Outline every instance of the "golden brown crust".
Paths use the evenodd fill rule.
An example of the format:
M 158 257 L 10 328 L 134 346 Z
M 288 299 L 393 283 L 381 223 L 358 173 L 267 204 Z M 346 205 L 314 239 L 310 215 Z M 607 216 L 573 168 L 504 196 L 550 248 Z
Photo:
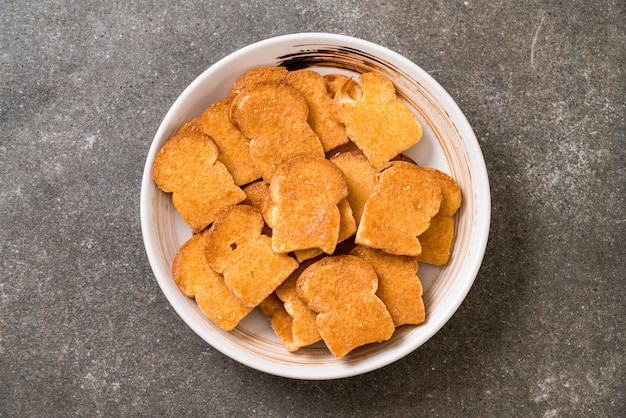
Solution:
M 205 241 L 206 231 L 192 236 L 178 251 L 173 261 L 172 272 L 173 277 L 179 288 L 189 297 L 194 297 L 200 309 L 217 325 L 227 331 L 234 329 L 241 320 L 250 312 L 252 308 L 244 306 L 232 293 L 225 284 L 222 275 L 211 269 L 205 255 Z
M 297 261 L 288 255 L 274 252 L 270 238 L 261 234 L 264 223 L 260 212 L 251 206 L 245 205 L 238 205 L 222 213 L 209 230 L 206 237 L 206 257 L 211 267 L 216 271 L 223 274 L 226 285 L 245 306 L 254 307 L 273 292 L 298 266 Z
M 349 139 L 344 126 L 336 117 L 336 104 L 329 95 L 327 91 L 326 81 L 322 75 L 314 71 L 305 69 L 290 72 L 286 78 L 287 83 L 296 88 L 303 96 L 308 104 L 309 112 L 307 121 L 313 130 L 318 136 L 323 146 L 325 152 L 335 148 L 340 145 L 347 143 Z
M 215 142 L 219 151 L 218 156 L 218 160 L 224 164 L 233 177 L 236 184 L 240 186 L 254 181 L 260 178 L 260 174 L 253 162 L 250 156 L 249 141 L 232 122 L 229 115 L 229 111 L 232 101 L 232 97 L 227 97 L 216 102 L 207 108 L 196 121 L 197 128 L 212 138 Z
M 344 124 L 351 140 L 359 147 L 374 166 L 378 168 L 382 167 L 391 159 L 414 145 L 420 140 L 422 133 L 421 126 L 409 108 L 396 97 L 395 89 L 391 81 L 381 74 L 371 72 L 360 75 L 359 81 L 362 91 L 362 97 L 355 97 L 354 93 L 350 91 L 355 89 L 350 82 L 346 83 L 335 96 L 338 105 L 338 117 Z
M 234 97 L 246 89 L 248 89 L 258 84 L 270 82 L 277 83 L 284 80 L 288 74 L 288 70 L 284 67 L 278 66 L 260 66 L 262 67 L 257 67 L 250 70 L 245 73 L 234 82 L 231 90 L 230 95 Z
M 318 313 L 316 321 L 319 332 L 331 352 L 337 357 L 343 357 L 355 348 L 366 344 L 385 341 L 391 337 L 395 328 L 391 317 L 382 301 L 375 295 L 378 280 L 372 265 L 353 255 L 342 255 L 325 257 L 311 265 L 300 275 L 296 285 L 297 294 L 306 304 L 308 308 Z
M 432 168 L 426 168 L 438 181 L 442 191 L 442 201 L 440 209 L 436 216 L 431 220 L 429 228 L 421 234 L 418 238 L 422 246 L 422 253 L 418 256 L 418 260 L 424 262 L 435 265 L 444 265 L 449 261 L 452 242 L 454 235 L 454 220 L 453 216 L 459 209 L 462 201 L 462 197 L 460 189 L 454 179 L 447 174 L 439 170 Z
M 462 196 L 461 191 L 457 183 L 451 176 L 444 172 L 434 168 L 423 168 L 432 174 L 436 179 L 441 187 L 442 193 L 442 201 L 439 213 L 445 216 L 453 216 L 457 211 L 459 209 L 462 202 Z
M 346 197 L 337 204 L 340 215 L 340 225 L 337 245 L 338 245 L 354 235 L 356 231 L 356 225 L 352 210 Z M 324 253 L 321 249 L 315 248 L 310 249 L 298 250 L 294 251 L 294 254 L 299 263 L 313 258 Z
M 366 201 L 375 192 L 378 181 L 379 172 L 360 151 L 339 152 L 329 159 L 340 168 L 345 176 L 348 189 L 348 200 L 352 209 L 354 218 L 357 226 L 360 222 Z
M 431 220 L 429 228 L 418 237 L 422 247 L 422 252 L 417 256 L 418 260 L 424 262 L 435 265 L 443 265 L 448 262 L 450 255 L 450 249 L 454 234 L 454 221 L 451 216 L 447 216 L 440 214 L 436 214 Z
M 265 222 L 271 229 L 272 225 L 272 219 L 271 221 L 273 203 L 272 203 L 270 194 L 269 185 L 263 181 L 257 181 L 243 188 L 246 195 L 246 199 L 244 203 L 253 206 L 262 213 Z
M 273 228 L 272 243 L 274 250 L 278 252 L 288 252 L 313 248 L 318 248 L 330 255 L 338 243 L 341 219 L 338 204 L 348 193 L 344 177 L 340 169 L 328 160 L 318 157 L 296 157 L 279 167 L 270 185 L 270 192 L 273 204 L 272 221 Z
M 318 138 L 307 122 L 308 114 L 308 107 L 305 99 L 295 88 L 283 83 L 263 83 L 244 90 L 234 98 L 230 111 L 230 116 L 235 124 L 250 141 L 250 154 L 254 163 L 259 170 L 264 180 L 269 183 L 276 170 L 290 159 L 299 156 L 315 156 L 324 157 L 323 147 Z
M 297 280 L 300 275 L 311 262 L 310 261 L 300 265 L 298 269 L 282 284 L 277 288 L 275 293 L 283 303 L 286 311 L 293 320 L 292 325 L 292 334 L 294 346 L 299 348 L 313 344 L 321 340 L 321 337 L 317 328 L 316 319 L 317 314 L 308 308 L 302 300 L 297 294 L 296 287 Z
M 431 173 L 414 164 L 401 161 L 393 161 L 386 170 L 382 171 L 375 191 L 366 202 L 355 240 L 359 244 L 380 249 L 390 254 L 416 256 L 421 253 L 421 246 L 417 236 L 424 232 L 428 228 L 431 218 L 438 212 L 442 199 L 441 188 L 438 182 Z
M 281 341 L 286 349 L 290 352 L 295 352 L 301 347 L 295 343 L 292 331 L 294 320 L 287 312 L 282 303 L 275 294 L 271 294 L 259 304 L 259 308 L 270 320 L 271 326 L 277 336 Z
M 416 258 L 412 257 L 387 254 L 379 250 L 357 245 L 350 253 L 368 261 L 374 268 L 378 277 L 378 287 L 376 294 L 384 303 L 390 314 L 396 327 L 406 324 L 419 324 L 425 321 L 425 310 L 422 298 L 422 285 L 417 275 L 418 267 L 418 262 Z
M 212 223 L 219 213 L 227 208 L 237 204 L 245 199 L 245 194 L 240 188 L 236 186 L 231 175 L 223 164 L 217 160 L 218 150 L 216 145 L 207 135 L 187 127 L 165 143 L 155 158 L 153 165 L 153 177 L 158 187 L 165 192 L 172 192 L 172 201 L 180 215 L 194 232 L 199 232 Z

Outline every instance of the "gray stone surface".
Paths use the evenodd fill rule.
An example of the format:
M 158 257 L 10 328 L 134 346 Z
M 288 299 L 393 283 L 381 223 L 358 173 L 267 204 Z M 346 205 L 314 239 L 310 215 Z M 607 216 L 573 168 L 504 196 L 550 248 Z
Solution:
M 624 278 L 625 274 L 625 132 L 626 4 L 622 1 L 345 1 L 135 1 L 0 1 L 0 247 L 0 416 L 491 416 L 625 416 Z M 469 296 L 448 324 L 432 339 L 408 357 L 378 371 L 338 381 L 294 381 L 260 373 L 228 359 L 196 336 L 169 307 L 153 276 L 144 251 L 139 220 L 140 179 L 151 140 L 163 116 L 181 91 L 208 66 L 236 49 L 270 36 L 307 31 L 344 33 L 382 44 L 408 57 L 436 78 L 454 97 L 471 122 L 483 150 L 491 181 L 493 207 L 491 235 L 483 265 Z

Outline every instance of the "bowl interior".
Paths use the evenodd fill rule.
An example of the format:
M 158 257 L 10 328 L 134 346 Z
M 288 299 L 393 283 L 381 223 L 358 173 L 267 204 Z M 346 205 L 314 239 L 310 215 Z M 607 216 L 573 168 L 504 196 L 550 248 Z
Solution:
M 277 37 L 248 46 L 222 59 L 199 76 L 181 95 L 170 109 L 159 128 L 151 146 L 145 166 L 141 196 L 141 222 L 147 254 L 156 278 L 167 299 L 188 326 L 213 347 L 237 361 L 262 371 L 280 376 L 303 379 L 328 379 L 346 377 L 377 369 L 401 358 L 420 346 L 439 330 L 458 308 L 476 277 L 486 246 L 490 217 L 490 193 L 483 157 L 471 127 L 456 104 L 439 84 L 414 63 L 392 51 L 369 42 L 345 36 L 312 33 Z M 407 103 L 422 124 L 424 137 L 405 154 L 421 165 L 437 168 L 452 175 L 461 187 L 463 203 L 455 219 L 455 236 L 450 261 L 443 268 L 420 263 L 418 274 L 423 284 L 427 319 L 421 326 L 400 326 L 389 341 L 359 348 L 342 359 L 335 359 L 321 343 L 303 348 L 295 353 L 288 353 L 273 333 L 266 318 L 256 309 L 243 320 L 235 330 L 226 332 L 217 327 L 199 310 L 194 300 L 187 297 L 179 290 L 171 275 L 171 263 L 178 249 L 192 234 L 172 205 L 170 195 L 158 190 L 152 179 L 152 165 L 155 155 L 167 140 L 188 121 L 197 116 L 212 103 L 228 95 L 232 83 L 247 70 L 263 65 L 284 65 L 289 69 L 308 68 L 323 73 L 342 73 L 355 76 L 366 71 L 378 71 L 392 80 L 400 97 Z

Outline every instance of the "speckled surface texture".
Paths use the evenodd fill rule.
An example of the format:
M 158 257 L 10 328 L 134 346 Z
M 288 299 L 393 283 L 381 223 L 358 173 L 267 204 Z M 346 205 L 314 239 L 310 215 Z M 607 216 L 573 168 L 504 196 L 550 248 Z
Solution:
M 624 302 L 626 217 L 625 194 L 626 4 L 622 1 L 324 1 L 192 1 L 188 2 L 0 1 L 0 247 L 0 416 L 433 416 L 613 417 L 626 416 Z M 210 347 L 183 323 L 162 295 L 145 256 L 139 220 L 140 179 L 150 143 L 168 108 L 187 85 L 212 63 L 241 47 L 267 37 L 303 31 L 335 32 L 373 41 L 405 55 L 437 79 L 463 109 L 482 147 L 491 182 L 492 228 L 483 266 L 465 302 L 442 330 L 411 355 L 381 370 L 338 381 L 295 381 L 264 374 L 234 362 Z

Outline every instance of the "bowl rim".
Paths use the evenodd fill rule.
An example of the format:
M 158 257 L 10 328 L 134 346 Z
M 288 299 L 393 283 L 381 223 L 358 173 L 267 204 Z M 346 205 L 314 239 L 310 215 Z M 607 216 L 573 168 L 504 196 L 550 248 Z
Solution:
M 223 57 L 211 65 L 190 83 L 177 98 L 164 117 L 151 143 L 142 178 L 140 198 L 140 214 L 143 240 L 149 262 L 158 283 L 173 309 L 194 332 L 214 348 L 238 362 L 260 371 L 283 377 L 310 380 L 338 379 L 366 373 L 386 366 L 404 357 L 418 348 L 435 335 L 449 320 L 459 308 L 474 282 L 482 263 L 488 240 L 491 212 L 491 198 L 487 170 L 480 146 L 468 121 L 458 105 L 439 83 L 414 62 L 392 50 L 369 41 L 345 35 L 319 32 L 303 32 L 272 37 L 248 45 Z M 463 131 L 463 141 L 471 155 L 471 166 L 472 184 L 480 185 L 482 194 L 474 196 L 481 209 L 474 214 L 477 218 L 472 229 L 472 257 L 469 263 L 464 265 L 465 278 L 446 301 L 445 307 L 429 322 L 427 332 L 412 344 L 395 345 L 394 350 L 377 354 L 360 363 L 346 367 L 333 367 L 313 368 L 291 367 L 277 368 L 275 364 L 259 361 L 244 350 L 240 351 L 207 339 L 202 328 L 196 321 L 195 315 L 171 295 L 171 272 L 164 268 L 153 249 L 160 247 L 153 233 L 151 206 L 152 161 L 161 145 L 157 144 L 172 124 L 172 120 L 202 81 L 230 63 L 258 49 L 284 44 L 320 44 L 343 45 L 363 51 L 374 51 L 377 57 L 409 67 L 420 76 L 419 82 L 437 91 L 437 99 Z

